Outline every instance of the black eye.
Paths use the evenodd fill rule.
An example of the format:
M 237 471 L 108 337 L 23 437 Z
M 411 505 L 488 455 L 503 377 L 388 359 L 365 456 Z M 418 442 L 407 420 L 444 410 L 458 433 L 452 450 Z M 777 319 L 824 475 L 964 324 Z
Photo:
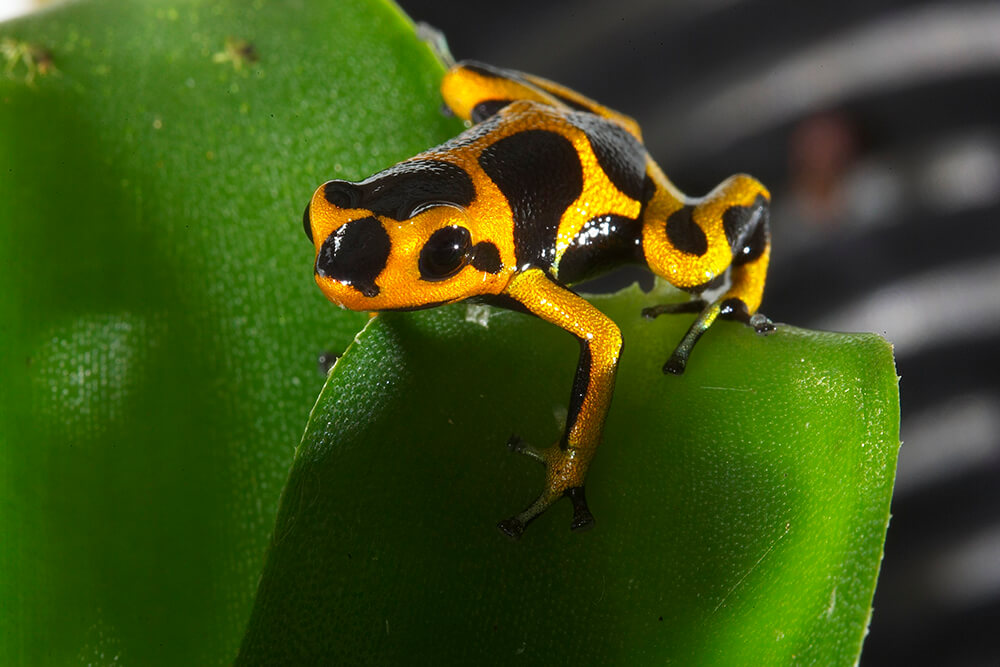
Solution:
M 450 226 L 435 231 L 422 248 L 419 260 L 419 268 L 422 279 L 429 281 L 439 281 L 450 277 L 459 271 L 466 263 L 471 242 L 469 231 L 465 227 Z
M 313 238 L 311 225 L 310 210 L 310 205 L 307 205 L 304 212 L 303 217 L 303 223 L 305 234 L 309 241 L 313 243 Z

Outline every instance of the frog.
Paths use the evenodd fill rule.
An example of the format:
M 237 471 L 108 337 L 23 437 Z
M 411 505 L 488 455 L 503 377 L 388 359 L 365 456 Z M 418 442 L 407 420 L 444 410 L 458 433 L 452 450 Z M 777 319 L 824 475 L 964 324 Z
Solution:
M 570 528 L 578 532 L 596 523 L 585 496 L 585 477 L 603 436 L 624 342 L 618 325 L 574 290 L 573 286 L 621 266 L 638 264 L 691 296 L 687 301 L 647 307 L 640 315 L 650 319 L 669 313 L 696 313 L 696 317 L 662 368 L 664 373 L 682 375 L 697 341 L 719 319 L 736 320 L 765 335 L 775 329 L 773 322 L 759 312 L 771 250 L 769 215 L 771 193 L 757 180 L 746 174 L 732 175 L 702 197 L 688 197 L 671 182 L 645 149 L 638 122 L 548 79 L 475 61 L 454 62 L 442 78 L 441 91 L 446 109 L 466 123 L 467 129 L 449 140 L 360 181 L 331 180 L 316 188 L 303 214 L 304 232 L 314 247 L 314 281 L 331 302 L 343 308 L 368 312 L 421 310 L 464 301 L 478 302 L 535 316 L 574 335 L 580 346 L 562 437 L 549 447 L 536 448 L 514 435 L 507 446 L 545 466 L 543 490 L 525 509 L 496 524 L 509 538 L 520 538 L 529 524 L 565 496 L 574 510 Z

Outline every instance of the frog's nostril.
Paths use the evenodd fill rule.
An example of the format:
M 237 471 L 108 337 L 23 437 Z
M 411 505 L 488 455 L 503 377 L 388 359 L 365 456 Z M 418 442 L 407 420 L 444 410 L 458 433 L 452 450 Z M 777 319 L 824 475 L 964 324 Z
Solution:
M 378 295 L 380 291 L 375 279 L 385 267 L 389 256 L 391 245 L 390 237 L 382 225 L 376 218 L 370 216 L 349 222 L 335 230 L 322 244 L 315 263 L 315 272 L 322 277 L 327 277 L 353 287 L 365 296 L 370 298 Z

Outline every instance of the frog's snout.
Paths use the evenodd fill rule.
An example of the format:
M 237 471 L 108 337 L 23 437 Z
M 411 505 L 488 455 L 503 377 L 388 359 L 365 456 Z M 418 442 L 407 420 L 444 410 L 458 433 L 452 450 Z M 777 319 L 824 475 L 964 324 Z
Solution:
M 390 237 L 379 220 L 371 216 L 345 223 L 328 236 L 321 246 L 315 262 L 315 273 L 319 276 L 331 279 L 354 288 L 364 296 L 370 298 L 377 296 L 381 290 L 375 281 L 385 267 L 389 257 L 391 244 Z

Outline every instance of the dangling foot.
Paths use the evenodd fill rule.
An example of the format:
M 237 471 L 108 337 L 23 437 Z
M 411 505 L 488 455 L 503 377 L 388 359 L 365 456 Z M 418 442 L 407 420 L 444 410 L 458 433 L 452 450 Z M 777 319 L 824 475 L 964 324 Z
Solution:
M 562 496 L 568 497 L 572 502 L 574 515 L 570 526 L 572 531 L 581 531 L 589 528 L 596 522 L 587 504 L 582 483 L 576 486 L 568 486 L 572 481 L 583 477 L 579 469 L 582 462 L 572 454 L 571 450 L 564 450 L 556 445 L 542 451 L 531 447 L 515 434 L 508 440 L 508 448 L 515 452 L 523 454 L 547 466 L 546 487 L 536 500 L 523 511 L 512 517 L 498 522 L 497 526 L 504 534 L 513 539 L 519 539 L 528 524 L 540 515 Z

